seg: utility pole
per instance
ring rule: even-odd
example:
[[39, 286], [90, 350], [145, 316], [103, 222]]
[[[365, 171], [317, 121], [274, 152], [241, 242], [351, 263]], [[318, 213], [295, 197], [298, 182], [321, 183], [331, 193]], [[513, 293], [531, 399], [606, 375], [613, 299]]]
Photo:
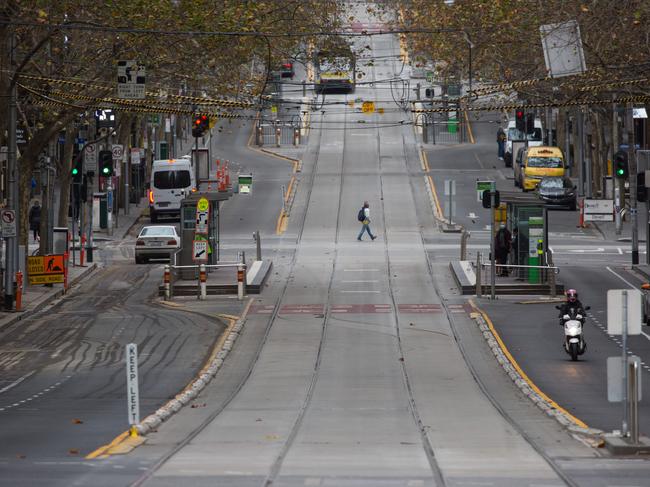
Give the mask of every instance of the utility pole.
[[9, 46], [11, 73], [10, 83], [8, 121], [8, 147], [7, 151], [8, 189], [7, 193], [8, 207], [14, 210], [17, 229], [16, 235], [12, 237], [6, 237], [5, 270], [4, 289], [4, 307], [8, 310], [12, 310], [15, 298], [14, 289], [14, 277], [18, 267], [18, 241], [20, 234], [20, 218], [18, 204], [18, 191], [16, 174], [17, 164], [17, 146], [16, 142], [17, 116], [17, 92], [15, 66], [15, 32], [12, 28], [9, 38]]
[[626, 104], [625, 121], [625, 137], [627, 138], [628, 152], [630, 201], [630, 205], [632, 218], [632, 265], [639, 265], [638, 219], [637, 204], [637, 168], [633, 114], [632, 103]]
[[585, 172], [583, 152], [583, 130], [584, 118], [582, 108], [578, 106], [577, 113], [574, 134], [575, 147], [576, 151], [576, 161], [579, 166], [579, 179], [578, 181], [579, 195], [584, 197], [585, 193], [585, 187], [584, 180]]

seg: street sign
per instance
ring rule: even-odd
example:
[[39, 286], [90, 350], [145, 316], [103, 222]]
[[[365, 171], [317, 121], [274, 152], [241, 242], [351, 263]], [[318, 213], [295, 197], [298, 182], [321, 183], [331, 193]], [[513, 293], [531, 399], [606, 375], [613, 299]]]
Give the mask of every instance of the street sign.
[[253, 178], [252, 174], [240, 174], [238, 177], [238, 185], [240, 194], [250, 194], [252, 190], [252, 178]]
[[125, 357], [126, 363], [127, 385], [127, 403], [128, 421], [130, 425], [136, 425], [140, 422], [139, 399], [138, 361], [138, 357], [137, 344], [133, 343], [126, 344], [126, 352]]
[[481, 181], [477, 180], [476, 182], [477, 202], [482, 202], [483, 192], [486, 191], [490, 191], [492, 187], [493, 181]]
[[370, 101], [364, 101], [362, 105], [362, 112], [365, 113], [373, 113], [375, 110], [375, 106], [374, 102]]
[[118, 97], [132, 99], [145, 99], [145, 66], [132, 59], [127, 61], [118, 61], [117, 74], [117, 89]]
[[131, 160], [131, 164], [134, 165], [140, 165], [141, 159], [140, 160], [141, 153], [141, 149], [139, 148], [131, 148], [130, 154]]
[[627, 335], [637, 335], [641, 333], [642, 314], [642, 303], [643, 297], [642, 292], [636, 289], [611, 289], [607, 291], [607, 333], [611, 335], [623, 335], [623, 307], [624, 303], [623, 296], [623, 291], [626, 291], [627, 301]]
[[444, 183], [444, 195], [447, 196], [455, 196], [456, 194], [456, 184], [455, 180], [445, 180]]
[[203, 197], [197, 202], [196, 217], [195, 234], [208, 234], [209, 216], [209, 203], [208, 199]]
[[112, 154], [113, 160], [121, 160], [123, 159], [124, 149], [123, 145], [119, 144], [113, 144], [112, 147]]
[[98, 155], [97, 144], [89, 144], [85, 146], [84, 153], [84, 168], [86, 172], [97, 172]]
[[65, 273], [64, 256], [60, 254], [40, 256], [28, 256], [27, 269], [28, 277], [30, 285], [60, 283], [64, 282]]
[[16, 237], [17, 233], [16, 228], [16, 224], [15, 211], [10, 209], [3, 209], [0, 213], [0, 220], [2, 236], [3, 238], [12, 237]]
[[17, 126], [16, 131], [16, 144], [18, 144], [22, 145], [27, 143], [27, 134], [25, 129]]
[[193, 251], [192, 256], [194, 262], [208, 262], [208, 240], [193, 240]]
[[[623, 387], [623, 366], [622, 368], [623, 361], [622, 357], [607, 357], [607, 384], [608, 402], [621, 402], [624, 400]], [[636, 362], [638, 367], [636, 369], [638, 374], [637, 381], [638, 386], [637, 391], [637, 400], [640, 401], [642, 399], [641, 360], [639, 356], [628, 356], [628, 364]]]
[[584, 199], [584, 221], [614, 221], [614, 202], [610, 199]]

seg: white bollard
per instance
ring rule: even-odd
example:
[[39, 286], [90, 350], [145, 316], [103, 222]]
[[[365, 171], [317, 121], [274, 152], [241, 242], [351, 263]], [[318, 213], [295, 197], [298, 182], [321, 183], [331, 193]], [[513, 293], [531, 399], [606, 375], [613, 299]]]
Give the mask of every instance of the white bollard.
[[171, 270], [170, 265], [165, 265], [164, 270], [164, 278], [163, 282], [164, 286], [164, 296], [165, 300], [169, 301], [171, 298]]
[[199, 269], [199, 277], [200, 291], [199, 300], [205, 300], [207, 296], [207, 277], [205, 264], [200, 264]]
[[238, 299], [243, 301], [245, 292], [245, 278], [246, 280], [245, 264], [238, 264], [237, 270], [238, 290]]

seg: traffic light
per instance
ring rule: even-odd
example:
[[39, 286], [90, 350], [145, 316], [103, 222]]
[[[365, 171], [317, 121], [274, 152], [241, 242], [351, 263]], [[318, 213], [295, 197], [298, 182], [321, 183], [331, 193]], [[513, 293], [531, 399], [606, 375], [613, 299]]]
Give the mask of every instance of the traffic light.
[[[482, 194], [482, 204], [483, 208], [489, 209], [491, 206], [491, 191], [485, 190]], [[500, 192], [495, 190], [494, 195], [494, 208], [498, 208], [500, 205]]]
[[526, 127], [525, 119], [525, 115], [523, 110], [516, 110], [516, 127], [519, 132], [524, 132]]
[[113, 165], [112, 152], [109, 150], [99, 151], [98, 157], [99, 161], [100, 175], [104, 177], [109, 177], [113, 175]]
[[535, 114], [533, 113], [528, 113], [526, 116], [526, 133], [529, 134], [533, 134], [534, 132], [534, 128]]
[[645, 171], [637, 173], [637, 202], [646, 202], [648, 197], [648, 189], [646, 186], [646, 182]]
[[619, 179], [627, 179], [629, 175], [628, 159], [627, 152], [618, 150], [614, 155], [614, 176]]
[[71, 171], [72, 179], [75, 184], [81, 184], [83, 177], [83, 160], [81, 157], [77, 156], [73, 162], [73, 166]]
[[192, 132], [193, 137], [202, 137], [209, 127], [209, 119], [207, 115], [204, 114], [195, 116], [193, 125]]

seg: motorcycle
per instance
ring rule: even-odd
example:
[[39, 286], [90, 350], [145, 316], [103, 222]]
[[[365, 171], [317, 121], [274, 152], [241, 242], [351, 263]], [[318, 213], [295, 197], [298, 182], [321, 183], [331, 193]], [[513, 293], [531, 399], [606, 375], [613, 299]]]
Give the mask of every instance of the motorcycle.
[[[564, 327], [565, 336], [564, 347], [565, 352], [571, 356], [572, 361], [577, 361], [579, 355], [585, 354], [586, 348], [586, 343], [583, 334], [583, 325], [585, 321], [584, 312], [591, 308], [587, 305], [584, 309], [574, 308], [569, 308], [567, 313], [562, 316], [560, 322]], [[556, 309], [561, 310], [561, 306], [556, 306]]]

